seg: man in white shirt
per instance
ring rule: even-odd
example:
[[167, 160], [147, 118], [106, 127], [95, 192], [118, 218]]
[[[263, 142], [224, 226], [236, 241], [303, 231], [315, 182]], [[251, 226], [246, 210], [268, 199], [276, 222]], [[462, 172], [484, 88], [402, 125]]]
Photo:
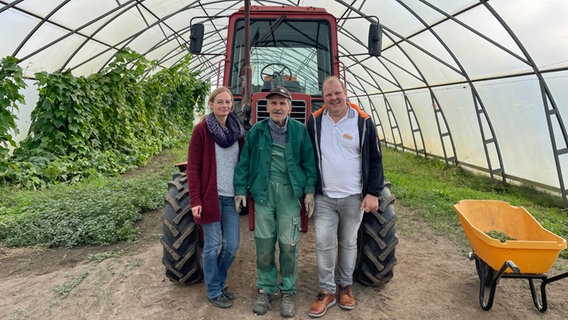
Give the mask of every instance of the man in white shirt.
[[[314, 217], [316, 237], [316, 250], [319, 284], [319, 293], [308, 314], [312, 317], [322, 317], [329, 308], [336, 304], [336, 291], [339, 291], [339, 305], [342, 309], [351, 310], [356, 306], [352, 286], [357, 254], [357, 235], [364, 213], [375, 211], [379, 208], [378, 198], [384, 186], [384, 177], [381, 152], [375, 127], [370, 117], [356, 105], [347, 101], [347, 91], [342, 82], [336, 77], [329, 77], [324, 82], [322, 88], [325, 105], [313, 114], [308, 121], [308, 131], [313, 144], [318, 175], [316, 189]], [[339, 273], [335, 276], [336, 255]]]

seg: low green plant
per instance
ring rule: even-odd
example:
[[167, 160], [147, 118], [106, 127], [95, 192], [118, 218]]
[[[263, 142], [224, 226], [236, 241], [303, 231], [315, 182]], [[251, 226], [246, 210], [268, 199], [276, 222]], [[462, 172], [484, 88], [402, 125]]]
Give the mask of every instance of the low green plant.
[[109, 258], [116, 257], [118, 257], [124, 254], [124, 250], [120, 250], [116, 251], [108, 251], [91, 254], [87, 255], [87, 260], [99, 262], [103, 261]]
[[0, 242], [7, 246], [27, 246], [72, 247], [80, 245], [105, 245], [122, 241], [134, 240], [138, 231], [134, 223], [141, 218], [143, 213], [163, 207], [163, 198], [168, 182], [177, 169], [173, 165], [168, 157], [168, 162], [156, 167], [153, 172], [145, 174], [134, 174], [122, 177], [94, 177], [73, 185], [56, 185], [38, 191], [24, 190], [7, 192], [0, 195]]
[[54, 289], [61, 297], [65, 297], [69, 295], [70, 292], [81, 284], [84, 279], [88, 276], [88, 272], [81, 272], [80, 274], [74, 277], [68, 281], [59, 286], [55, 287]]

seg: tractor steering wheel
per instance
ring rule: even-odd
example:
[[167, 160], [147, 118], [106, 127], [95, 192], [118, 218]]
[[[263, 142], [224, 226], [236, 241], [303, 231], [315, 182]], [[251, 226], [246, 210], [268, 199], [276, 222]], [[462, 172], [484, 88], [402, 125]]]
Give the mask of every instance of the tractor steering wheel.
[[[276, 78], [283, 78], [284, 75], [288, 75], [288, 79], [291, 79], [292, 75], [291, 69], [287, 66], [285, 64], [279, 63], [271, 63], [262, 68], [261, 73], [262, 80], [263, 79], [267, 76], [273, 79]], [[275, 71], [271, 74], [267, 72], [264, 71], [270, 67], [274, 68], [275, 66], [279, 66], [280, 71]], [[287, 74], [284, 72], [287, 71]]]

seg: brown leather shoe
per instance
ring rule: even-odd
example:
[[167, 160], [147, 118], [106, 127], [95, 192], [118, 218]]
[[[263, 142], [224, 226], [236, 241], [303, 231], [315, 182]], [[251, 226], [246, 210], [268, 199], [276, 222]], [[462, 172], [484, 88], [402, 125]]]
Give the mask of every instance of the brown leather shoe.
[[335, 297], [326, 291], [320, 291], [316, 297], [316, 301], [312, 305], [309, 311], [308, 316], [318, 318], [326, 314], [327, 309], [335, 305], [336, 301]]
[[355, 307], [355, 298], [354, 298], [352, 286], [348, 285], [349, 286], [340, 286], [339, 289], [339, 305], [342, 309], [351, 310]]

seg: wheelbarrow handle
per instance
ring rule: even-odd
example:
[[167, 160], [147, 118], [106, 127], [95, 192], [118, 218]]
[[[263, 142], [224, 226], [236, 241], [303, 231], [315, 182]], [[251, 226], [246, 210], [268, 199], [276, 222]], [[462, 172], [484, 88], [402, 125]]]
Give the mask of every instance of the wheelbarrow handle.
[[[503, 265], [501, 269], [504, 269], [503, 272], [505, 271], [507, 267], [511, 269], [514, 273], [518, 274], [520, 273], [520, 269], [519, 268], [513, 261], [509, 260], [507, 260], [504, 265]], [[502, 272], [498, 272], [501, 274], [502, 274]]]

